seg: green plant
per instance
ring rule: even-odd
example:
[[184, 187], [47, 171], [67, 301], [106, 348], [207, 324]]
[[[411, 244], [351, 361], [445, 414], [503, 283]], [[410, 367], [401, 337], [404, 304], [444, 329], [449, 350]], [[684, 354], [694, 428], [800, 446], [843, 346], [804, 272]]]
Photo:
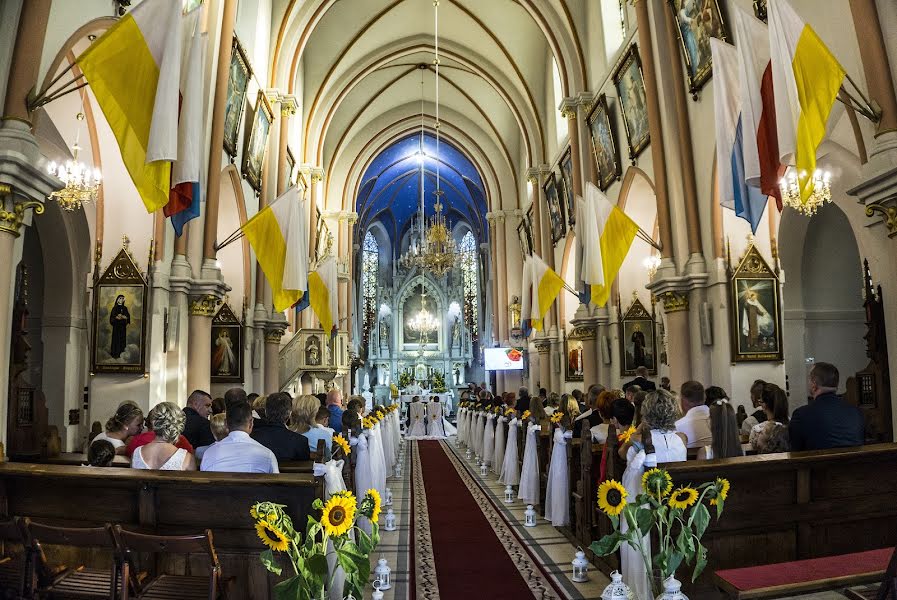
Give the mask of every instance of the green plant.
[[[667, 470], [655, 468], [644, 473], [642, 480], [643, 493], [638, 494], [632, 503], [627, 501], [627, 492], [623, 485], [614, 480], [605, 481], [598, 487], [598, 506], [610, 519], [616, 531], [592, 543], [590, 548], [596, 555], [605, 556], [614, 553], [625, 543], [637, 551], [641, 557], [656, 595], [663, 591], [658, 587], [683, 564], [693, 565], [692, 581], [696, 580], [707, 564], [707, 550], [700, 542], [711, 520], [709, 506], [715, 507], [717, 520], [721, 517], [730, 483], [722, 478], [696, 487], [683, 486], [673, 490], [672, 480]], [[656, 532], [657, 551], [653, 556], [643, 539]], [[621, 522], [627, 523], [627, 531], [621, 531]], [[660, 576], [659, 580], [654, 577], [655, 569]]]
[[433, 385], [432, 391], [436, 393], [443, 393], [447, 391], [444, 375], [438, 372], [433, 372], [431, 377], [432, 387]]
[[402, 372], [399, 376], [399, 387], [403, 389], [407, 387], [412, 383], [413, 379], [412, 374], [407, 370]]
[[[275, 559], [275, 552], [285, 554], [293, 567], [293, 575], [274, 585], [274, 600], [323, 600], [328, 586], [332, 584], [327, 563], [328, 544], [332, 544], [332, 550], [346, 575], [345, 588], [340, 592], [361, 598], [370, 573], [370, 554], [379, 542], [379, 530], [377, 522], [381, 508], [381, 500], [377, 490], [368, 490], [357, 510], [356, 496], [346, 491], [336, 493], [325, 503], [318, 499], [313, 503], [313, 509], [321, 513], [320, 520], [309, 515], [304, 535], [294, 528], [292, 520], [284, 510], [285, 506], [269, 502], [258, 502], [251, 507], [250, 514], [256, 522], [256, 530], [261, 540], [269, 548], [260, 554], [261, 563], [271, 572], [281, 576], [282, 570]], [[360, 516], [367, 517], [371, 523], [370, 535], [356, 525]]]

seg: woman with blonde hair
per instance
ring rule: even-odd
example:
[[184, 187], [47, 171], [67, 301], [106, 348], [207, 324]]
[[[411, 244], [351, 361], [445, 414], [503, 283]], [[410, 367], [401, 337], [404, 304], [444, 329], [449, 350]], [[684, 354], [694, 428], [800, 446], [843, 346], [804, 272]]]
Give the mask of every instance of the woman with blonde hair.
[[163, 402], [155, 406], [149, 413], [149, 420], [156, 437], [151, 442], [135, 449], [132, 459], [132, 467], [139, 469], [162, 470], [196, 470], [196, 462], [192, 454], [175, 445], [183, 431], [186, 421], [186, 416], [178, 405], [170, 402]]
[[327, 455], [331, 453], [332, 435], [328, 430], [316, 427], [315, 417], [321, 405], [318, 399], [311, 395], [300, 395], [293, 400], [290, 429], [305, 436], [308, 440], [311, 451], [316, 452], [319, 440], [324, 440]]
[[137, 404], [131, 401], [124, 401], [119, 406], [114, 415], [107, 420], [104, 431], [96, 436], [90, 443], [100, 440], [109, 441], [113, 446], [117, 455], [126, 455], [126, 441], [131, 437], [140, 433], [143, 428], [144, 414]]

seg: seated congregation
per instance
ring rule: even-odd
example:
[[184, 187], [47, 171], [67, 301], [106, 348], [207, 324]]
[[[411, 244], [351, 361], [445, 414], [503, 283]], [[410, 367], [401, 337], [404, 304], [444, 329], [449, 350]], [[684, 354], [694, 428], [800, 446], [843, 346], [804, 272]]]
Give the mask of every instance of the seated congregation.
[[[692, 566], [681, 565], [677, 575], [691, 598], [780, 598], [808, 591], [881, 582], [891, 559], [890, 577], [894, 578], [897, 506], [892, 503], [897, 484], [885, 475], [897, 465], [897, 444], [865, 444], [864, 414], [839, 395], [840, 375], [835, 365], [819, 362], [809, 374], [810, 402], [789, 414], [787, 393], [778, 385], [758, 380], [748, 390], [755, 412], [736, 411], [728, 394], [721, 388], [687, 380], [673, 393], [667, 379], [657, 388], [643, 369], [622, 391], [592, 384], [585, 393], [557, 394], [541, 389], [535, 398], [527, 390], [495, 396], [483, 389], [463, 392], [458, 420], [458, 443], [483, 474], [494, 473], [524, 505], [530, 505], [582, 549], [619, 529], [625, 535], [627, 523], [600, 490], [615, 489], [618, 508], [642, 494], [645, 474], [660, 466], [669, 476], [665, 504], [681, 501], [683, 509], [702, 502], [688, 490], [707, 487], [725, 501], [725, 515], [713, 517], [701, 534], [708, 566], [691, 584]], [[587, 558], [607, 575], [616, 569], [639, 598], [654, 597], [641, 553], [624, 542], [603, 555], [587, 550]], [[650, 535], [643, 541], [649, 555], [659, 541]]]
[[[155, 405], [145, 417], [137, 405], [125, 400], [88, 444], [85, 452], [41, 458], [39, 464], [14, 461], [0, 464], [0, 540], [6, 544], [6, 558], [0, 560], [0, 596], [16, 598], [247, 598], [272, 597], [279, 578], [271, 577], [258, 555], [265, 547], [278, 548], [282, 538], [250, 514], [260, 502], [278, 506], [304, 530], [308, 517], [324, 520], [320, 502], [337, 499], [335, 506], [351, 493], [357, 495], [357, 524], [369, 533], [379, 518], [381, 500], [390, 498], [387, 481], [400, 457], [400, 425], [397, 407], [378, 406], [366, 413], [364, 399], [352, 396], [345, 404], [339, 390], [294, 398], [283, 392], [260, 396], [235, 387], [216, 400], [200, 389], [191, 393], [183, 409], [168, 401]], [[329, 596], [342, 599], [345, 575], [335, 563], [329, 566]], [[363, 516], [362, 504], [377, 498], [370, 520]], [[207, 494], [210, 488], [216, 491], [212, 502]]]

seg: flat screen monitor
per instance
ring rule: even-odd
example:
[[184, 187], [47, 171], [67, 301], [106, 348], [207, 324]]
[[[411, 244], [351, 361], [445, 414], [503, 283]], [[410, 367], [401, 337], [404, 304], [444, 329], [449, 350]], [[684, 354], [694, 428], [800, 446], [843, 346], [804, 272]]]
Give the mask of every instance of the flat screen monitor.
[[489, 371], [508, 370], [522, 370], [524, 365], [523, 357], [523, 353], [520, 349], [514, 348], [486, 348], [484, 351], [485, 370]]

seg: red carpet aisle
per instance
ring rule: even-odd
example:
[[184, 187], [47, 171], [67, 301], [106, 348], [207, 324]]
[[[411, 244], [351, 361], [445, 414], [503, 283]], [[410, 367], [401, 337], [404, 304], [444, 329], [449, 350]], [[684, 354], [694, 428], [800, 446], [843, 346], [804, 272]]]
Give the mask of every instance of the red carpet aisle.
[[414, 564], [416, 598], [420, 600], [443, 598], [450, 600], [469, 598], [514, 599], [538, 598], [543, 599], [564, 597], [555, 590], [508, 526], [496, 513], [491, 501], [461, 466], [456, 466], [455, 459], [442, 441], [418, 441], [412, 450]]

